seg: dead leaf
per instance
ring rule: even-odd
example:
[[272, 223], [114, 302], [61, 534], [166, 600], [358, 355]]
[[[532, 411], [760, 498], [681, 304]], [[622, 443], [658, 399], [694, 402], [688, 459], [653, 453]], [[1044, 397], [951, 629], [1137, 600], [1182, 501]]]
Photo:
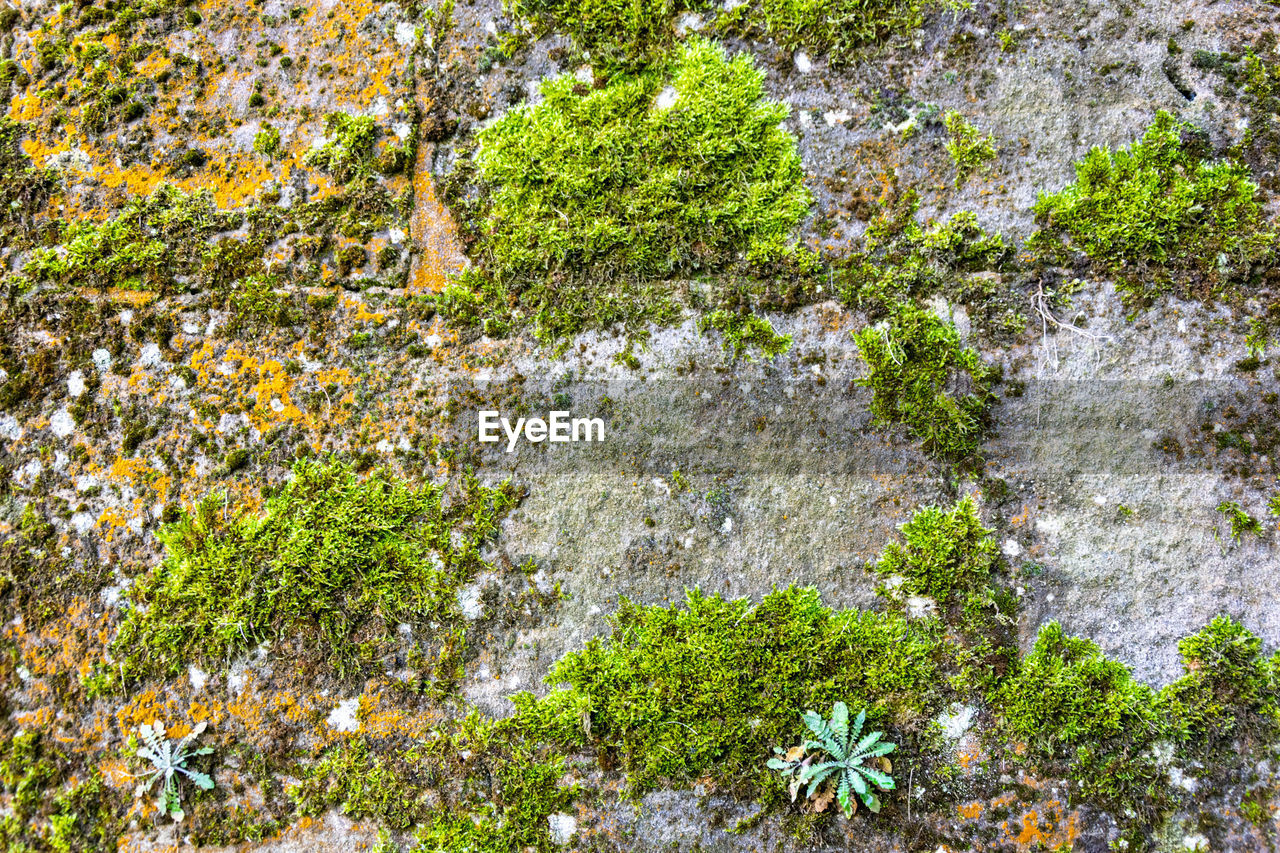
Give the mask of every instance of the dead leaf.
[[819, 813], [824, 811], [834, 798], [834, 793], [830, 786], [825, 787], [813, 797], [814, 810]]
[[878, 760], [881, 771], [887, 774], [892, 774], [892, 762], [886, 757], [880, 757]]

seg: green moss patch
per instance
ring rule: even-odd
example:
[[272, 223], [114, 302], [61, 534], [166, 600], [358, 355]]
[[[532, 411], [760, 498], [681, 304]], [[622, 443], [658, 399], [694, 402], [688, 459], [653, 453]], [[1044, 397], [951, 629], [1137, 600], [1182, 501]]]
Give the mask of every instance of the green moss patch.
[[635, 70], [664, 61], [676, 39], [674, 20], [682, 13], [695, 12], [712, 17], [716, 30], [774, 41], [788, 50], [803, 49], [828, 56], [836, 66], [849, 64], [860, 50], [890, 38], [908, 35], [922, 26], [927, 10], [939, 8], [958, 8], [958, 2], [919, 0], [877, 0], [861, 3], [850, 0], [772, 0], [743, 4], [727, 10], [705, 0], [590, 0], [581, 4], [562, 0], [518, 0], [506, 3], [509, 12], [517, 19], [530, 20], [538, 33], [558, 31], [568, 35], [597, 68], [609, 71]]
[[95, 770], [88, 778], [78, 778], [73, 762], [57, 748], [50, 737], [38, 730], [18, 732], [0, 741], [0, 792], [5, 796], [6, 808], [0, 819], [0, 843], [6, 851], [58, 851], [62, 853], [85, 853], [113, 848], [125, 827], [123, 798], [108, 786]]
[[946, 149], [956, 167], [957, 173], [956, 182], [957, 186], [964, 184], [972, 174], [996, 158], [996, 150], [992, 143], [990, 135], [984, 135], [957, 111], [951, 111], [945, 114], [943, 121], [949, 137], [946, 145]]
[[723, 310], [717, 310], [703, 317], [698, 326], [704, 332], [715, 330], [722, 334], [724, 348], [736, 359], [757, 348], [766, 358], [771, 359], [788, 351], [793, 343], [790, 335], [779, 335], [767, 319], [751, 314], [745, 314]]
[[714, 44], [695, 39], [681, 49], [671, 71], [616, 78], [596, 89], [566, 74], [543, 83], [541, 103], [514, 109], [480, 133], [470, 175], [481, 190], [478, 203], [462, 209], [460, 218], [469, 224], [473, 264], [445, 293], [441, 305], [450, 316], [498, 335], [528, 325], [546, 342], [589, 328], [622, 324], [632, 331], [647, 322], [669, 322], [677, 316], [672, 281], [712, 271], [738, 271], [752, 276], [794, 270], [811, 262], [810, 254], [796, 246], [793, 233], [811, 203], [793, 136], [779, 128], [787, 107], [763, 97], [762, 75], [745, 53], [730, 58]]
[[762, 784], [759, 772], [771, 748], [797, 734], [797, 709], [830, 706], [837, 698], [871, 710], [872, 719], [912, 720], [936, 702], [939, 681], [934, 639], [927, 623], [915, 628], [901, 615], [834, 611], [822, 605], [815, 589], [793, 588], [773, 592], [757, 604], [689, 592], [683, 608], [623, 604], [613, 618], [614, 630], [608, 638], [592, 640], [584, 650], [564, 656], [546, 679], [552, 684], [567, 684], [590, 708], [591, 741], [629, 771], [631, 786], [642, 791], [665, 779], [686, 784], [712, 768], [721, 782]]
[[926, 0], [874, 0], [867, 2], [847, 0], [763, 0], [757, 3], [745, 3], [722, 15], [718, 24], [751, 35], [769, 37], [788, 50], [805, 49], [816, 54], [826, 54], [836, 66], [848, 64], [855, 58], [859, 50], [890, 38], [906, 36], [923, 26], [925, 13], [931, 9], [958, 8], [961, 4], [943, 0], [937, 3]]
[[952, 302], [966, 305], [977, 331], [999, 341], [1025, 330], [1024, 296], [1004, 281], [1006, 274], [1016, 271], [1013, 249], [1000, 234], [985, 231], [971, 211], [959, 211], [946, 222], [921, 224], [915, 217], [919, 207], [918, 195], [909, 191], [891, 205], [882, 206], [869, 223], [861, 250], [834, 262], [832, 279], [841, 302], [879, 316], [897, 302], [922, 300], [940, 294]]
[[222, 661], [262, 640], [293, 636], [343, 671], [355, 670], [385, 654], [399, 622], [436, 630], [423, 632], [439, 645], [437, 675], [445, 680], [455, 677], [461, 642], [456, 591], [486, 565], [479, 556], [480, 543], [495, 533], [499, 515], [515, 501], [510, 487], [491, 489], [469, 482], [462, 500], [446, 504], [443, 486], [412, 487], [378, 472], [363, 480], [342, 464], [302, 460], [295, 464], [292, 480], [267, 502], [263, 515], [239, 513], [219, 496], [210, 497], [157, 534], [167, 553], [158, 568], [138, 578], [130, 591], [130, 609], [112, 647], [126, 676], [150, 673], [173, 675], [193, 661]]
[[1211, 160], [1205, 140], [1195, 127], [1162, 110], [1139, 142], [1114, 152], [1097, 146], [1076, 165], [1076, 181], [1056, 193], [1041, 193], [1033, 211], [1043, 230], [1032, 238], [1032, 247], [1053, 257], [1068, 248], [1081, 251], [1118, 277], [1120, 287], [1133, 298], [1149, 299], [1177, 280], [1203, 296], [1220, 290], [1228, 283], [1245, 279], [1275, 254], [1277, 233], [1267, 226], [1257, 190], [1245, 165], [1233, 160]]
[[892, 308], [887, 322], [855, 333], [856, 344], [870, 371], [858, 382], [874, 391], [870, 412], [879, 424], [904, 424], [927, 453], [955, 463], [975, 456], [988, 426], [988, 410], [992, 400], [993, 371], [984, 364], [976, 350], [962, 346], [955, 325], [912, 303], [899, 303]]

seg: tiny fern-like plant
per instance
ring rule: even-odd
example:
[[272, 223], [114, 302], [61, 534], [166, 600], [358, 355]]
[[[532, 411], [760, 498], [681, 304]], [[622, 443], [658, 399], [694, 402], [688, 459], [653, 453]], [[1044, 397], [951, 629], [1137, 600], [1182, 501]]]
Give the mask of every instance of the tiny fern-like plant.
[[148, 778], [138, 785], [136, 793], [139, 797], [146, 791], [151, 790], [158, 781], [162, 782], [156, 805], [161, 814], [169, 815], [176, 823], [182, 821], [185, 815], [181, 807], [178, 789], [178, 774], [184, 775], [204, 791], [214, 788], [214, 781], [208, 774], [186, 766], [190, 758], [211, 754], [212, 747], [192, 748], [195, 740], [206, 728], [206, 722], [200, 722], [187, 735], [175, 742], [166, 738], [163, 723], [157, 722], [152, 725], [143, 724], [138, 731], [142, 744], [136, 748], [135, 754], [153, 765]]
[[866, 711], [861, 711], [850, 726], [848, 709], [844, 702], [836, 701], [829, 721], [811, 709], [802, 715], [803, 721], [814, 736], [789, 750], [775, 748], [776, 756], [767, 762], [767, 766], [780, 772], [788, 779], [792, 802], [801, 788], [806, 786], [806, 798], [812, 799], [818, 812], [824, 810], [834, 795], [846, 817], [852, 817], [857, 807], [854, 793], [871, 812], [879, 813], [881, 803], [873, 788], [887, 791], [895, 788], [891, 764], [885, 756], [896, 748], [895, 744], [881, 740], [883, 733], [878, 731], [862, 736]]

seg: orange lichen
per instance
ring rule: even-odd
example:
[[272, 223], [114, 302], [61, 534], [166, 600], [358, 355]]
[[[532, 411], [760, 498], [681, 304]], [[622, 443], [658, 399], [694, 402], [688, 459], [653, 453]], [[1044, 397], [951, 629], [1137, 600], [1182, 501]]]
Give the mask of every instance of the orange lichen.
[[430, 168], [431, 145], [426, 144], [419, 146], [415, 183], [415, 205], [409, 231], [416, 251], [410, 276], [409, 292], [434, 292], [442, 291], [450, 276], [462, 269], [466, 262], [451, 214], [437, 197]]

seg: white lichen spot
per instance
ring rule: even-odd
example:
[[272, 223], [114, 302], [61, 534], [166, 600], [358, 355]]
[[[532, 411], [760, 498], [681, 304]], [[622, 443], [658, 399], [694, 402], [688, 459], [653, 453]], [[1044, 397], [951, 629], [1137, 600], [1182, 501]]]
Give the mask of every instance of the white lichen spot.
[[575, 81], [591, 86], [594, 82], [594, 77], [592, 69], [590, 65], [583, 65], [576, 70], [574, 74]]
[[[71, 517], [70, 522], [71, 527], [79, 535], [83, 535], [89, 532], [95, 526], [95, 517], [91, 514], [87, 512], [77, 512]], [[105, 596], [106, 590], [103, 591]]]
[[23, 428], [14, 416], [8, 414], [0, 415], [0, 437], [11, 440], [17, 440], [21, 438], [24, 433]]
[[683, 37], [690, 32], [695, 32], [701, 29], [704, 24], [704, 19], [701, 14], [694, 12], [687, 12], [676, 22], [676, 31], [679, 36]]
[[355, 732], [359, 730], [359, 722], [357, 717], [359, 698], [355, 697], [341, 702], [330, 712], [326, 719], [327, 725], [340, 732]]
[[20, 486], [25, 488], [33, 485], [36, 480], [43, 471], [43, 465], [39, 459], [32, 459], [14, 471], [12, 476], [15, 482]]
[[1004, 555], [1010, 559], [1014, 559], [1018, 557], [1022, 554], [1022, 549], [1019, 543], [1015, 540], [1010, 538], [1005, 540], [1002, 546], [1001, 550]]
[[912, 618], [924, 618], [937, 612], [937, 604], [935, 600], [930, 597], [924, 596], [908, 596], [906, 602], [908, 616]]
[[674, 106], [678, 98], [677, 90], [673, 87], [669, 86], [663, 89], [658, 95], [655, 101], [656, 107], [661, 110], [666, 110]]
[[848, 110], [840, 109], [825, 112], [823, 117], [827, 125], [833, 127], [844, 124], [852, 119], [852, 115]]
[[50, 419], [50, 429], [54, 435], [60, 438], [64, 438], [70, 435], [75, 429], [75, 420], [68, 410], [64, 407], [54, 412]]
[[48, 166], [57, 169], [63, 169], [68, 168], [80, 171], [88, 171], [91, 167], [92, 161], [88, 153], [79, 147], [51, 155], [46, 162]]
[[131, 323], [135, 315], [133, 310], [129, 309], [125, 309], [120, 312], [119, 317], [120, 322], [125, 325]]
[[112, 357], [109, 351], [102, 348], [94, 350], [91, 355], [93, 361], [96, 368], [101, 372], [109, 370], [112, 364]]
[[78, 398], [84, 393], [85, 389], [84, 377], [82, 371], [76, 370], [69, 374], [67, 382], [69, 396], [73, 398]]
[[481, 598], [481, 586], [476, 583], [468, 586], [459, 588], [457, 594], [457, 599], [460, 611], [465, 618], [475, 620], [483, 617], [484, 607]]
[[530, 577], [530, 580], [541, 595], [549, 595], [553, 593], [555, 588], [554, 582], [549, 578], [544, 570], [540, 569]]
[[416, 41], [417, 35], [416, 28], [411, 22], [401, 21], [396, 24], [394, 31], [394, 37], [397, 43], [403, 46], [410, 46]]
[[407, 140], [411, 132], [411, 128], [409, 124], [404, 122], [400, 122], [393, 125], [393, 132], [396, 137], [401, 140]]
[[958, 741], [972, 726], [977, 714], [977, 708], [960, 703], [954, 703], [936, 718], [943, 736], [949, 741]]
[[285, 411], [285, 404], [277, 397], [272, 397], [269, 404], [272, 411], [278, 413]]
[[154, 343], [150, 343], [143, 346], [139, 359], [139, 365], [146, 369], [158, 367], [163, 363], [162, 357], [159, 345]]
[[726, 517], [723, 522], [720, 528], [720, 533], [727, 535], [731, 533], [734, 525], [732, 517]]
[[1170, 784], [1175, 787], [1179, 787], [1190, 793], [1194, 793], [1198, 786], [1198, 781], [1193, 777], [1185, 775], [1181, 769], [1175, 766], [1169, 768], [1168, 773]]
[[201, 690], [207, 682], [208, 674], [201, 670], [193, 664], [188, 666], [188, 675], [193, 691], [197, 692]]
[[1186, 837], [1183, 842], [1184, 848], [1189, 851], [1206, 851], [1210, 850], [1209, 841], [1204, 835], [1197, 834]]
[[404, 230], [397, 228], [391, 228], [388, 233], [388, 240], [394, 245], [398, 245], [404, 242], [407, 235]]
[[563, 813], [554, 813], [548, 816], [549, 833], [552, 843], [563, 846], [568, 845], [572, 840], [577, 830], [577, 821], [573, 816]]
[[1064, 521], [1059, 517], [1041, 517], [1036, 519], [1035, 524], [1036, 530], [1041, 533], [1050, 534], [1060, 533], [1064, 527]]
[[230, 433], [235, 431], [243, 426], [247, 426], [249, 422], [247, 416], [240, 414], [224, 413], [221, 416], [216, 431], [219, 433]]
[[793, 57], [794, 64], [797, 71], [802, 74], [808, 74], [813, 68], [813, 63], [805, 51], [797, 51]]

